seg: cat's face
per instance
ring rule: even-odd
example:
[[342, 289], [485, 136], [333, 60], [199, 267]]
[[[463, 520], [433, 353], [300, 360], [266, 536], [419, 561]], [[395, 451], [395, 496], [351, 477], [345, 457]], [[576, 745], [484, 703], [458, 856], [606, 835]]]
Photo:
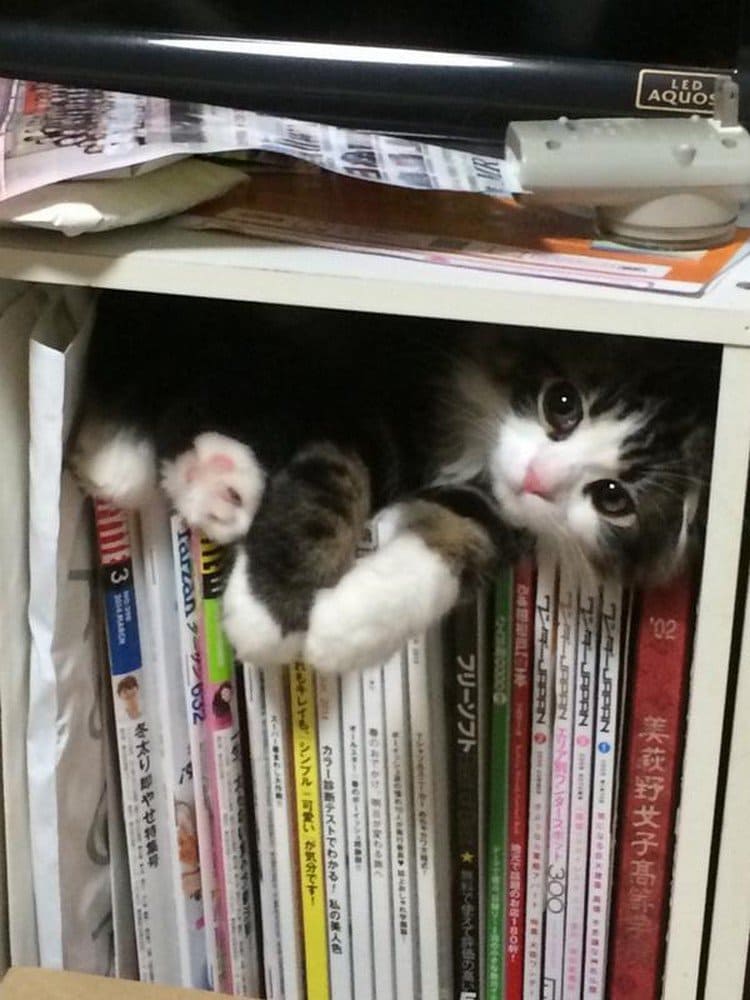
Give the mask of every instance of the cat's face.
[[669, 373], [601, 374], [590, 369], [579, 373], [574, 366], [528, 364], [518, 368], [495, 428], [487, 463], [492, 489], [510, 523], [527, 530], [568, 564], [637, 582], [664, 580], [679, 566], [694, 539], [696, 523], [703, 506], [711, 439], [704, 398], [694, 398], [695, 384]]

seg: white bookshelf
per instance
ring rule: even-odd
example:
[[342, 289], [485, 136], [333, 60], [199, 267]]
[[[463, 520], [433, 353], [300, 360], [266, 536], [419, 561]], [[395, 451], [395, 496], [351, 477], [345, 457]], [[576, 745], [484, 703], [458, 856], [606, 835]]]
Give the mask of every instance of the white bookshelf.
[[231, 234], [179, 230], [162, 223], [122, 231], [69, 238], [43, 231], [0, 230], [0, 276], [36, 281], [344, 309], [583, 330], [750, 346], [750, 256], [728, 272], [701, 298], [628, 290], [563, 281], [493, 274], [392, 258], [275, 243]]
[[750, 865], [747, 858], [748, 824], [750, 817], [750, 681], [750, 606], [745, 611], [740, 658], [740, 672], [737, 685], [726, 787], [726, 803], [720, 840], [720, 848], [705, 995], [708, 999], [715, 997], [742, 997], [750, 937]]
[[[20, 280], [380, 312], [705, 342], [721, 345], [723, 358], [706, 549], [695, 643], [667, 949], [663, 1000], [693, 1000], [697, 994], [704, 921], [727, 684], [750, 443], [750, 259], [741, 262], [718, 279], [704, 296], [696, 298], [468, 271], [396, 259], [268, 243], [224, 234], [181, 231], [162, 224], [110, 234], [67, 239], [56, 234], [28, 231], [0, 231], [0, 277]], [[738, 723], [735, 727], [708, 965], [707, 1000], [741, 1000], [747, 932], [750, 921], [750, 867], [745, 860], [750, 811], [747, 773], [750, 755], [746, 714], [750, 708], [750, 621], [746, 623], [738, 693]]]

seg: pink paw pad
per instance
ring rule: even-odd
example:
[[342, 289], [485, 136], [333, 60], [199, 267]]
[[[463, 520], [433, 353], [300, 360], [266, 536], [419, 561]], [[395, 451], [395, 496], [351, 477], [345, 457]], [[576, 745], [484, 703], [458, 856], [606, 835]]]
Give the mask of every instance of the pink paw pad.
[[[197, 459], [190, 459], [186, 464], [183, 474], [187, 483], [192, 483], [199, 475], [203, 475], [207, 472], [212, 472], [217, 474], [234, 472], [236, 467], [235, 461], [227, 455], [221, 454], [215, 454], [199, 462]], [[237, 494], [238, 498], [236, 502], [241, 502]]]
[[223, 544], [238, 538], [247, 532], [261, 495], [264, 481], [263, 473], [252, 452], [245, 444], [216, 433], [210, 432], [197, 436], [192, 449], [164, 466], [162, 484], [180, 513], [194, 526], [199, 528], [216, 541]]

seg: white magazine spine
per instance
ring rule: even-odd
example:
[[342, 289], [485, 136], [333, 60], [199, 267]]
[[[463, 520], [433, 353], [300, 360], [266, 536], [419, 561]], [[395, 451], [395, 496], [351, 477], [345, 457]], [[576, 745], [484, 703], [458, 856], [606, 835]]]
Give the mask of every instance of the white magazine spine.
[[[450, 1000], [453, 994], [452, 902], [450, 887], [452, 864], [450, 837], [444, 834], [450, 827], [451, 791], [449, 784], [448, 757], [448, 737], [443, 670], [445, 655], [442, 625], [437, 625], [427, 632], [427, 665], [434, 682], [430, 691], [429, 711], [432, 733], [435, 815], [434, 827], [437, 847], [435, 864], [438, 893], [437, 908], [438, 912], [440, 1000]], [[428, 1000], [425, 992], [422, 1000]]]
[[448, 985], [443, 974], [445, 945], [441, 936], [441, 918], [440, 900], [447, 888], [441, 881], [449, 862], [447, 858], [441, 870], [438, 859], [442, 838], [437, 836], [438, 808], [436, 783], [440, 780], [445, 784], [445, 774], [439, 774], [439, 754], [430, 699], [436, 696], [429, 682], [431, 666], [436, 672], [440, 660], [428, 664], [428, 656], [433, 649], [425, 633], [409, 639], [406, 647], [411, 738], [411, 758], [414, 811], [416, 896], [418, 917], [418, 946], [421, 994], [423, 998], [441, 998], [447, 995]]
[[622, 589], [613, 582], [606, 582], [602, 589], [596, 717], [591, 808], [591, 825], [585, 946], [583, 996], [592, 1000], [605, 1000], [607, 938], [611, 876], [612, 827], [614, 812], [614, 791], [616, 784], [617, 739], [619, 726], [617, 717], [621, 664]]
[[299, 900], [297, 892], [296, 837], [293, 820], [294, 808], [294, 795], [290, 774], [290, 726], [286, 698], [285, 672], [278, 668], [263, 668], [265, 707], [265, 742], [269, 772], [271, 803], [272, 837], [276, 867], [276, 877], [281, 948], [281, 968], [283, 987], [282, 1000], [304, 1000], [303, 982]]
[[349, 868], [350, 906], [353, 964], [353, 996], [358, 1000], [374, 1000], [374, 982], [369, 854], [369, 835], [367, 809], [366, 772], [367, 741], [364, 723], [362, 681], [359, 671], [349, 671], [341, 677], [342, 723], [344, 738], [344, 760], [347, 849]]
[[193, 775], [182, 682], [183, 676], [179, 640], [179, 623], [168, 509], [165, 502], [155, 497], [140, 510], [140, 518], [145, 572], [144, 587], [148, 607], [159, 732], [167, 812], [167, 860], [171, 876], [171, 895], [176, 931], [175, 941], [180, 967], [180, 986], [202, 988], [208, 985], [198, 842]]
[[590, 810], [596, 695], [596, 676], [598, 652], [599, 610], [599, 586], [592, 582], [582, 582], [578, 593], [577, 612], [578, 620], [574, 720], [571, 783], [569, 848], [567, 869], [568, 879], [567, 912], [564, 958], [563, 1000], [580, 1000], [582, 987], [590, 822]]
[[228, 921], [228, 940], [234, 992], [240, 995], [252, 995], [258, 988], [259, 975], [257, 930], [253, 913], [251, 845], [242, 758], [241, 738], [238, 720], [234, 719], [231, 730], [215, 731], [213, 735], [217, 803], [220, 817], [221, 842]]
[[548, 848], [553, 690], [554, 686], [556, 566], [553, 560], [542, 554], [538, 563], [534, 637], [534, 657], [530, 767], [527, 886], [525, 939], [524, 1000], [541, 1000], [543, 975], [544, 911], [546, 893], [547, 852]]
[[[129, 527], [132, 546], [132, 572], [140, 630], [143, 668], [140, 679], [139, 691], [140, 709], [147, 732], [140, 739], [136, 730], [136, 775], [123, 782], [124, 811], [126, 818], [134, 813], [139, 813], [143, 838], [141, 849], [145, 855], [148, 874], [145, 878], [139, 862], [135, 874], [131, 867], [131, 886], [135, 894], [138, 883], [140, 901], [134, 905], [146, 905], [147, 913], [136, 914], [136, 925], [141, 924], [145, 939], [138, 946], [140, 980], [160, 983], [179, 982], [183, 971], [177, 942], [178, 934], [176, 907], [173, 903], [174, 885], [172, 860], [174, 837], [174, 825], [166, 807], [168, 802], [162, 754], [155, 666], [156, 652], [147, 591], [140, 516], [132, 513], [129, 517]], [[141, 963], [142, 944], [150, 956], [148, 967], [145, 971]], [[131, 795], [125, 800], [127, 789]]]
[[411, 1000], [420, 995], [418, 976], [418, 917], [415, 902], [414, 816], [411, 783], [411, 763], [406, 664], [406, 652], [402, 649], [383, 665], [386, 729], [389, 824], [393, 913], [394, 956], [397, 1000]]
[[[102, 685], [101, 698], [103, 725], [103, 734], [106, 750], [106, 790], [107, 826], [112, 902], [112, 927], [113, 961], [109, 975], [121, 979], [138, 979], [138, 963], [136, 947], [136, 934], [133, 916], [133, 902], [131, 889], [120, 777], [116, 754], [116, 733], [112, 700], [111, 685]], [[106, 661], [106, 654], [102, 662]]]
[[279, 901], [275, 853], [272, 835], [272, 808], [266, 738], [264, 681], [260, 669], [246, 662], [244, 666], [244, 680], [247, 711], [248, 738], [258, 846], [258, 869], [265, 986], [265, 994], [268, 1000], [280, 1000], [284, 997], [281, 959], [282, 947], [279, 913]]
[[338, 676], [322, 673], [315, 676], [317, 705], [323, 858], [325, 878], [330, 988], [330, 1000], [349, 1000], [352, 996], [352, 951], [349, 898], [346, 827], [341, 710], [341, 680]]
[[178, 602], [179, 644], [192, 769], [200, 867], [201, 894], [203, 905], [203, 922], [208, 972], [207, 988], [214, 988], [218, 981], [213, 899], [215, 890], [215, 877], [209, 800], [204, 688], [201, 673], [199, 630], [196, 587], [192, 561], [190, 528], [180, 515], [173, 513], [170, 517], [170, 526], [175, 588]]
[[572, 573], [561, 565], [558, 584], [555, 666], [555, 699], [552, 741], [552, 768], [550, 786], [550, 809], [545, 916], [544, 974], [543, 996], [561, 1000], [564, 975], [564, 947], [566, 928], [568, 888], [568, 846], [569, 840], [572, 742], [574, 724], [577, 639], [577, 583]]
[[361, 675], [366, 739], [366, 772], [369, 833], [369, 850], [375, 993], [376, 1000], [392, 1000], [395, 994], [394, 948], [388, 801], [387, 790], [387, 758], [385, 736], [385, 716], [383, 670], [380, 665], [364, 670]]

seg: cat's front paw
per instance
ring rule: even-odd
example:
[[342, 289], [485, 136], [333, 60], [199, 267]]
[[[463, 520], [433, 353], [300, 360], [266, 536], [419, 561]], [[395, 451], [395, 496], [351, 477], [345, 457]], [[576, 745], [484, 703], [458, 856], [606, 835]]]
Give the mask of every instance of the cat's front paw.
[[129, 427], [120, 427], [90, 418], [83, 423], [67, 461], [69, 466], [83, 489], [92, 496], [109, 501], [119, 507], [131, 509], [146, 503], [156, 487], [156, 460], [152, 444]]
[[164, 461], [162, 469], [162, 485], [178, 511], [191, 526], [198, 528], [208, 537], [220, 544], [228, 544], [244, 536], [247, 532], [260, 502], [265, 482], [265, 476], [251, 448], [236, 440], [215, 432], [206, 432], [196, 437], [192, 448], [171, 461]]
[[343, 600], [340, 589], [333, 588], [319, 592], [313, 605], [303, 651], [303, 659], [321, 673], [342, 673], [355, 669], [362, 669], [382, 663], [397, 651], [401, 644], [401, 635], [394, 631], [393, 623], [376, 614], [369, 614]]
[[410, 637], [427, 629], [453, 606], [458, 596], [459, 582], [448, 563], [415, 534], [407, 531], [395, 538], [381, 549], [363, 558], [333, 587], [319, 591], [311, 609], [304, 651], [304, 659], [320, 671], [338, 672], [374, 666], [384, 662], [397, 652]]
[[284, 632], [264, 603], [253, 593], [247, 570], [247, 557], [245, 552], [240, 551], [229, 575], [223, 597], [223, 622], [226, 635], [240, 661], [260, 666], [281, 666], [300, 658], [304, 641], [304, 632]]

